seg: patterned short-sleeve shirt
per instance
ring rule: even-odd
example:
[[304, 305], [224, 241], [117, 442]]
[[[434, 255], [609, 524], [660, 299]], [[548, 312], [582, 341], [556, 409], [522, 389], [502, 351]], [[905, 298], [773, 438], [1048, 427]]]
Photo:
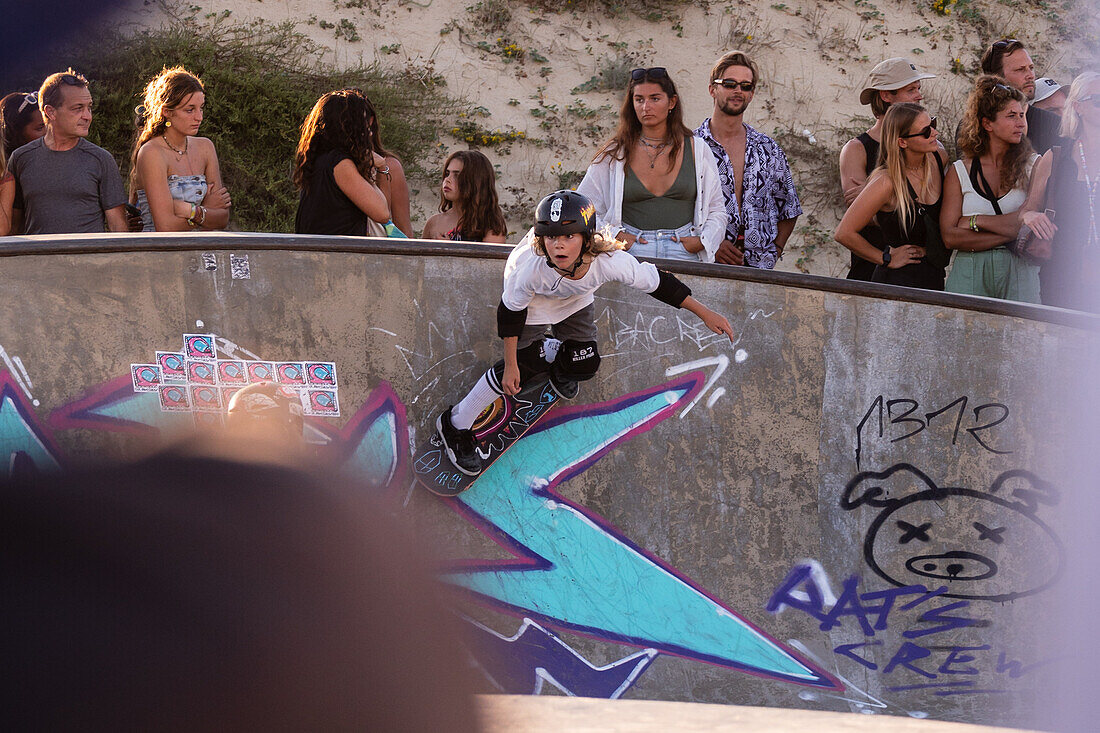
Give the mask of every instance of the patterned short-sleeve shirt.
[[695, 131], [695, 135], [707, 142], [716, 160], [729, 219], [725, 238], [735, 242], [739, 231], [744, 231], [744, 265], [765, 269], [773, 269], [779, 256], [775, 244], [779, 221], [796, 218], [802, 211], [786, 156], [776, 141], [746, 124], [746, 150], [742, 192], [743, 211], [739, 206], [735, 194], [735, 176], [733, 166], [724, 148], [711, 134], [709, 117]]

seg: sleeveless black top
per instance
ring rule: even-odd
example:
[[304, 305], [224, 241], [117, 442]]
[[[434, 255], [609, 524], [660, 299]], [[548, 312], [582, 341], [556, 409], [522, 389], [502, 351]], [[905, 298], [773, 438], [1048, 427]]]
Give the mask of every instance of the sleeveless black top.
[[295, 221], [295, 232], [301, 234], [368, 236], [368, 217], [339, 189], [334, 177], [334, 168], [345, 159], [351, 159], [344, 151], [334, 149], [321, 154], [315, 161], [309, 189], [301, 194]]
[[[851, 263], [846, 279], [866, 281], [871, 281], [876, 264], [864, 259], [853, 252], [851, 256]], [[857, 139], [864, 147], [866, 156], [865, 172], [868, 178], [876, 167], [880, 144], [865, 132], [859, 135]], [[881, 231], [873, 220], [858, 233], [877, 249], [882, 250], [884, 246]]]
[[[926, 255], [923, 260], [897, 269], [890, 269], [881, 265], [875, 268], [872, 280], [878, 282], [940, 291], [944, 289], [946, 267], [951, 253], [944, 247], [938, 224], [943, 195], [942, 184], [939, 198], [934, 203], [928, 204], [920, 202], [911, 184], [907, 181], [908, 196], [916, 207], [916, 216], [906, 232], [902, 230], [899, 210], [877, 213], [874, 218], [881, 230], [884, 243], [892, 247], [909, 244], [925, 247]], [[934, 156], [942, 183], [944, 168], [939, 156]]]

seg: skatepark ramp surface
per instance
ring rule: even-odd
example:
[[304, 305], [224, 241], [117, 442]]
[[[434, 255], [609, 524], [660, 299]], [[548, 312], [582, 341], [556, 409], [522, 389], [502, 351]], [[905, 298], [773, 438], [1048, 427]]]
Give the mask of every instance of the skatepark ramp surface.
[[300, 393], [307, 414], [306, 437], [331, 462], [411, 516], [443, 557], [442, 578], [461, 592], [471, 669], [486, 691], [768, 706], [1021, 726], [1055, 684], [1034, 624], [1047, 614], [1066, 559], [1054, 510], [1074, 498], [1063, 469], [1073, 382], [1096, 349], [1096, 318], [1061, 310], [743, 268], [668, 263], [704, 302], [730, 319], [735, 343], [711, 333], [694, 317], [629, 288], [607, 285], [595, 298], [602, 367], [576, 399], [558, 405], [456, 499], [440, 499], [415, 485], [412, 449], [433, 431], [435, 418], [502, 354], [494, 323], [507, 247], [272, 235], [186, 235], [8, 238], [0, 250], [7, 317], [0, 326], [0, 449], [9, 470], [50, 470], [91, 460], [133, 457], [189, 431], [218, 428], [231, 393], [251, 380], [273, 379]]

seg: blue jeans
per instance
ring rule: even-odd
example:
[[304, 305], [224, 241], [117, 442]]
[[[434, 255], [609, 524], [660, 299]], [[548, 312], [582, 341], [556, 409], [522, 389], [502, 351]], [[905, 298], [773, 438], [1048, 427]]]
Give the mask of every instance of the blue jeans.
[[673, 230], [655, 230], [643, 231], [627, 224], [622, 225], [624, 231], [639, 238], [629, 250], [632, 255], [639, 257], [650, 257], [701, 262], [703, 251], [696, 253], [688, 253], [680, 242], [680, 237], [687, 236], [699, 236], [692, 222]]

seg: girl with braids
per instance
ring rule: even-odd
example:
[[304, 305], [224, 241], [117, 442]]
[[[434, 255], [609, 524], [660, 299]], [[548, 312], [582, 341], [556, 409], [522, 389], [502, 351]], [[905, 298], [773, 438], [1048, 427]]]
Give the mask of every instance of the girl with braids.
[[45, 135], [45, 125], [38, 104], [38, 92], [24, 93], [15, 92], [0, 98], [0, 236], [21, 233], [21, 226], [13, 226], [12, 216], [15, 193], [15, 178], [7, 168], [7, 162], [12, 152], [22, 146]]
[[452, 153], [445, 162], [443, 169], [439, 213], [428, 219], [421, 238], [498, 243], [504, 243], [507, 232], [506, 224], [498, 200], [494, 170], [488, 158], [478, 151], [466, 150]]
[[958, 146], [962, 158], [954, 163], [945, 176], [940, 225], [946, 247], [958, 250], [945, 288], [949, 292], [1035, 303], [1040, 302], [1039, 269], [1016, 256], [1006, 245], [1014, 244], [1020, 227], [1019, 211], [1026, 198], [1030, 172], [1037, 158], [1027, 138], [1026, 96], [999, 76], [983, 75], [978, 78], [968, 98], [965, 115], [960, 127]]
[[139, 129], [133, 148], [131, 165], [131, 200], [140, 209], [144, 231], [223, 230], [228, 224], [231, 198], [223, 183], [215, 147], [209, 139], [196, 136], [202, 123], [205, 92], [201, 80], [181, 67], [166, 68], [146, 86], [142, 105], [135, 110]]
[[577, 190], [595, 203], [599, 228], [609, 227], [612, 235], [619, 239], [633, 255], [710, 262], [724, 238], [728, 220], [716, 162], [707, 144], [683, 124], [682, 109], [676, 88], [664, 67], [633, 69], [621, 108], [618, 128], [612, 138], [600, 149]]
[[381, 171], [386, 165], [386, 159], [372, 148], [369, 123], [373, 113], [366, 98], [359, 90], [345, 89], [324, 94], [316, 103], [303, 124], [295, 158], [293, 180], [301, 195], [294, 228], [297, 233], [356, 236], [368, 236], [370, 222], [387, 222], [391, 219], [389, 203], [377, 184]]
[[[943, 244], [939, 230], [939, 213], [942, 201], [942, 185], [945, 154], [938, 140], [935, 117], [930, 116], [922, 106], [911, 103], [892, 104], [884, 117], [879, 162], [862, 191], [845, 214], [833, 235], [836, 240], [860, 257], [877, 264], [871, 281], [934, 290], [943, 290], [948, 253]], [[873, 220], [877, 223], [883, 234], [884, 249], [879, 251], [858, 233]]]
[[[372, 150], [384, 158], [383, 164], [378, 168], [377, 185], [385, 197], [390, 208], [392, 224], [406, 237], [411, 237], [413, 233], [410, 211], [410, 198], [409, 189], [401, 161], [382, 144], [379, 124], [373, 103], [364, 95], [368, 110], [368, 137]], [[392, 237], [398, 235], [387, 227], [387, 234]]]

